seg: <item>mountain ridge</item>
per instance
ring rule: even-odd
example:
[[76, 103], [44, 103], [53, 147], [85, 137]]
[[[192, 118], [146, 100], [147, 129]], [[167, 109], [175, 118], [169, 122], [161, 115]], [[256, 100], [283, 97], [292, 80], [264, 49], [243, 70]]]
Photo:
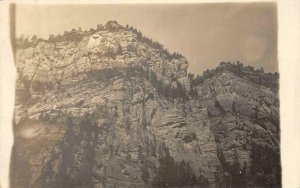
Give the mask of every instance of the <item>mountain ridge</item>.
[[[239, 62], [235, 63], [222, 62], [215, 70], [208, 70], [201, 76], [196, 77], [187, 73], [188, 63], [184, 56], [177, 53], [172, 54], [160, 44], [149, 39], [133, 28], [120, 26], [116, 21], [111, 21], [104, 26], [99, 25], [96, 30], [90, 30], [89, 33], [81, 34], [74, 30], [62, 36], [49, 37], [49, 41], [39, 41], [35, 36], [33, 43], [26, 47], [17, 45], [16, 54], [16, 65], [18, 73], [14, 124], [15, 140], [12, 158], [12, 187], [182, 187], [186, 186], [215, 187], [236, 186], [234, 187], [269, 186], [280, 187], [279, 121], [278, 74], [265, 73], [261, 70], [256, 70]], [[24, 172], [20, 166], [28, 166], [28, 171]]]

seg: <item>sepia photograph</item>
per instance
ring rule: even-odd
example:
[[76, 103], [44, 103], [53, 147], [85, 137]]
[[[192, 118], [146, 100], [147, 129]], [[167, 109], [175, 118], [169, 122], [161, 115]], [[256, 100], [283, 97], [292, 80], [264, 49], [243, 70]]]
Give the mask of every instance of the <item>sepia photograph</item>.
[[278, 14], [276, 1], [248, 3], [115, 4], [10, 4], [10, 33], [14, 63], [16, 71], [13, 122], [13, 145], [10, 158], [9, 183], [11, 188], [141, 188], [145, 187], [162, 188], [281, 188], [282, 184], [280, 103], [279, 96], [278, 31]]

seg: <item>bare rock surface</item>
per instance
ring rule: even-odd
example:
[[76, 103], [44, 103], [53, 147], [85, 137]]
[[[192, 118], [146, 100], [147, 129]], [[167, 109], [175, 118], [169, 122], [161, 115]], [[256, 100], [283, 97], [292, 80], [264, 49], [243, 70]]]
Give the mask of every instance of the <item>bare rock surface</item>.
[[[236, 186], [240, 187], [257, 186], [280, 186], [279, 140], [279, 104], [277, 91], [268, 86], [266, 80], [274, 77], [270, 76], [264, 78], [259, 84], [255, 76], [260, 78], [262, 74], [251, 72], [251, 78], [247, 68], [233, 69], [231, 64], [220, 65], [215, 72], [204, 75], [200, 80], [189, 78], [187, 72], [188, 62], [181, 54], [171, 54], [159, 44], [144, 37], [134, 29], [122, 26], [113, 21], [96, 30], [85, 33], [74, 31], [51, 40], [42, 41], [32, 46], [16, 49], [16, 65], [18, 73], [14, 128], [15, 136], [12, 169], [12, 187], [144, 187], [215, 187]], [[274, 155], [267, 167], [262, 167], [257, 157], [267, 158], [270, 154]], [[263, 149], [270, 153], [263, 153]]]

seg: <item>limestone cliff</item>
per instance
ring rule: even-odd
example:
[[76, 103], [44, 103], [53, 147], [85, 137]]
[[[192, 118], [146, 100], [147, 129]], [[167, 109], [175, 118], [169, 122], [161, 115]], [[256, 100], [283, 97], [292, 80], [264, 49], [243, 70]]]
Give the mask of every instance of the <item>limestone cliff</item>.
[[[268, 85], [266, 79], [267, 74], [253, 71], [230, 64], [220, 65], [216, 71], [207, 72], [203, 77], [193, 78], [187, 75], [188, 62], [182, 55], [169, 53], [162, 45], [147, 38], [134, 28], [121, 26], [114, 20], [103, 26], [99, 25], [96, 30], [84, 31], [73, 30], [61, 36], [53, 36], [46, 40], [40, 40], [18, 44], [15, 57], [18, 72], [14, 127], [15, 139], [11, 169], [11, 187], [187, 187], [263, 186], [280, 186], [278, 88], [276, 75], [270, 75], [273, 85]], [[259, 158], [264, 158], [268, 164], [263, 167]], [[267, 159], [270, 153], [273, 157], [271, 161]]]

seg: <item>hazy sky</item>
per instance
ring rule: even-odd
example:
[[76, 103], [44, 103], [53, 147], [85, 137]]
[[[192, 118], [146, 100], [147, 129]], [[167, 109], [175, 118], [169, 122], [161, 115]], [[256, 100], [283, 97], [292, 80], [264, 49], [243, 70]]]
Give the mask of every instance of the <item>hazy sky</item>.
[[80, 27], [84, 29], [96, 28], [97, 24], [104, 24], [110, 20], [115, 20], [124, 25], [128, 24], [133, 26], [139, 30], [146, 36], [163, 44], [172, 52], [176, 51], [184, 55], [188, 60], [190, 64], [189, 71], [198, 74], [209, 68], [214, 68], [222, 61], [240, 61], [247, 65], [252, 65], [257, 68], [263, 67], [266, 72], [273, 72], [278, 70], [277, 59], [277, 12], [275, 3], [238, 3], [231, 3], [223, 4], [220, 3], [216, 4], [189, 4], [165, 5], [161, 4], [151, 5], [43, 5], [16, 5], [16, 36], [23, 34], [30, 36], [34, 34], [44, 38], [48, 38], [50, 34], [63, 34], [64, 30], [69, 30]]

